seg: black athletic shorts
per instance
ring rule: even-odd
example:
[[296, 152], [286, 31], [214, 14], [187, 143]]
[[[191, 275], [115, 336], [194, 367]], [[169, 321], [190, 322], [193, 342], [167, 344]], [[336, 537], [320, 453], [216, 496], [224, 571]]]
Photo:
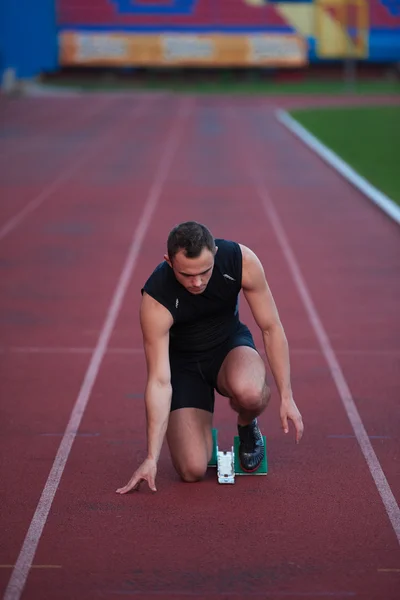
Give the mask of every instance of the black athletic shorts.
[[170, 352], [172, 395], [171, 411], [183, 408], [192, 407], [202, 409], [214, 413], [214, 392], [217, 388], [217, 380], [219, 371], [224, 360], [231, 349], [241, 346], [245, 346], [256, 349], [251, 332], [244, 324], [240, 323], [235, 331], [224, 344], [211, 351], [193, 354], [189, 352], [181, 353]]

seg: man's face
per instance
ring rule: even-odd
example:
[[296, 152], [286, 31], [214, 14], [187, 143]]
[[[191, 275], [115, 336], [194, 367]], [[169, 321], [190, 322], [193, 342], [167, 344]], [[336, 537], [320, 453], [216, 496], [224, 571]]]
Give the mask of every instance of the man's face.
[[200, 294], [204, 292], [211, 277], [214, 265], [214, 255], [209, 249], [204, 248], [198, 258], [190, 258], [186, 257], [183, 250], [180, 250], [170, 262], [167, 255], [165, 258], [173, 270], [176, 278], [183, 287], [192, 294]]

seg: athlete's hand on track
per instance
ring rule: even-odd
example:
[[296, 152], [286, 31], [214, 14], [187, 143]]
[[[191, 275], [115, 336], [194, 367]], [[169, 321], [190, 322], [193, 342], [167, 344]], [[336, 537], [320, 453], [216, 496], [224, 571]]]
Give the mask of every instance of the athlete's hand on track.
[[288, 399], [282, 399], [280, 410], [280, 415], [283, 429], [285, 433], [289, 433], [288, 418], [293, 422], [296, 432], [296, 443], [299, 443], [302, 437], [304, 431], [304, 427], [301, 415], [295, 403], [292, 397]]
[[157, 470], [157, 465], [155, 460], [147, 458], [135, 472], [129, 482], [123, 487], [116, 490], [116, 493], [123, 494], [127, 493], [133, 490], [139, 490], [141, 482], [147, 481], [149, 487], [153, 492], [157, 492], [155, 481]]

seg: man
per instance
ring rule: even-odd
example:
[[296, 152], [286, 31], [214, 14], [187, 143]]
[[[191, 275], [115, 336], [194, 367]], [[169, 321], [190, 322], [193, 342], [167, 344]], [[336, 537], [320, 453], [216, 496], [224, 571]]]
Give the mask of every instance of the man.
[[147, 457], [135, 472], [127, 485], [117, 490], [121, 495], [137, 488], [145, 480], [152, 491], [156, 491], [157, 464], [166, 433], [173, 464], [180, 477], [187, 482], [199, 481], [205, 474], [212, 452], [212, 419], [214, 407], [214, 389], [229, 399], [231, 407], [237, 414], [240, 462], [243, 469], [252, 473], [260, 466], [265, 450], [257, 418], [266, 407], [270, 397], [264, 362], [256, 350], [250, 330], [238, 319], [238, 294], [242, 290], [262, 335], [267, 358], [280, 395], [280, 414], [284, 432], [288, 433], [288, 418], [294, 423], [297, 443], [303, 435], [302, 417], [294, 401], [291, 388], [288, 343], [260, 261], [250, 249], [238, 243], [214, 238], [204, 225], [191, 221], [176, 226], [169, 234], [165, 259], [150, 276], [142, 290], [140, 317], [148, 375], [145, 393], [148, 450]]

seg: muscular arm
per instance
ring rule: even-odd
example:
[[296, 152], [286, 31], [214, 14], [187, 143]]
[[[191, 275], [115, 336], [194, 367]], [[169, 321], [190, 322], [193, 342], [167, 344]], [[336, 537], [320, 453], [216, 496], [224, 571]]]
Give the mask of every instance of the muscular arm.
[[261, 330], [265, 349], [269, 364], [282, 400], [286, 398], [291, 398], [292, 392], [290, 378], [290, 365], [288, 343], [278, 312], [275, 302], [265, 277], [264, 270], [258, 257], [247, 247], [241, 246], [243, 262], [242, 288], [255, 320]]
[[144, 293], [140, 310], [140, 317], [147, 368], [147, 382], [145, 390], [145, 401], [147, 425], [148, 458], [158, 461], [169, 418], [172, 391], [169, 358], [169, 331], [173, 321], [172, 316], [169, 311], [150, 296]]
[[281, 398], [280, 413], [283, 431], [288, 434], [288, 418], [292, 421], [296, 430], [296, 442], [299, 442], [303, 434], [304, 428], [301, 415], [293, 399], [290, 377], [290, 364], [288, 343], [273, 297], [266, 280], [264, 270], [257, 256], [245, 246], [241, 246], [243, 261], [242, 288], [255, 320], [261, 330], [267, 358]]
[[169, 331], [173, 321], [172, 316], [168, 310], [148, 295], [143, 294], [140, 312], [140, 317], [148, 374], [145, 392], [145, 402], [147, 422], [147, 430], [148, 452], [147, 457], [134, 473], [126, 485], [115, 491], [120, 494], [125, 494], [140, 487], [141, 481], [146, 481], [153, 492], [157, 492], [155, 482], [157, 470], [157, 463], [168, 424], [172, 392], [169, 359]]

